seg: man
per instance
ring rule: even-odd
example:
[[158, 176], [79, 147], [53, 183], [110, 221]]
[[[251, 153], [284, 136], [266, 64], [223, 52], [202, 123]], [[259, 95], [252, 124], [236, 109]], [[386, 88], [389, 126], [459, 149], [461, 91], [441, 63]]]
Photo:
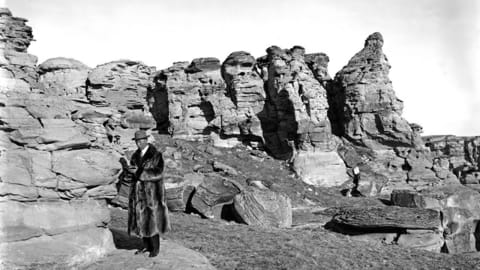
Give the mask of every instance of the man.
[[166, 206], [166, 202], [165, 189], [163, 179], [163, 174], [164, 164], [162, 154], [152, 145], [147, 142], [148, 136], [144, 130], [135, 131], [134, 139], [138, 148], [131, 158], [131, 166], [126, 169], [133, 174], [133, 179], [129, 195], [128, 228], [128, 235], [134, 234], [142, 238], [145, 247], [134, 254], [140, 254], [149, 251], [149, 257], [154, 257], [158, 255], [160, 248], [160, 244], [159, 233], [165, 233], [169, 228], [168, 210]]

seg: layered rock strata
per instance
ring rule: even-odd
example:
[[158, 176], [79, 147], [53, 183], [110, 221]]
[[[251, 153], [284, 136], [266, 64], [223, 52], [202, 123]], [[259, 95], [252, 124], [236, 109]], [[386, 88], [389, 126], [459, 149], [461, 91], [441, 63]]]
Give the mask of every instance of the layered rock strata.
[[[348, 180], [345, 167], [335, 151], [338, 141], [332, 134], [329, 120], [327, 115], [328, 109], [327, 93], [323, 86], [329, 78], [327, 70], [328, 57], [324, 54], [314, 54], [305, 56], [305, 50], [299, 46], [286, 50], [273, 46], [267, 49], [267, 56], [256, 59], [247, 52], [240, 51], [230, 54], [221, 66], [216, 58], [204, 58], [194, 59], [191, 63], [179, 62], [167, 69], [157, 72], [155, 79], [156, 86], [148, 95], [154, 99], [153, 114], [159, 126], [177, 138], [199, 140], [212, 139], [215, 145], [222, 146], [234, 145], [228, 139], [235, 139], [256, 146], [263, 145], [275, 157], [292, 161], [298, 158], [300, 162], [295, 162], [295, 169], [301, 177], [321, 186], [335, 186]], [[329, 171], [327, 175], [309, 170], [313, 167]], [[325, 155], [334, 163], [322, 164]], [[311, 159], [314, 155], [317, 162], [302, 162], [302, 160]]]
[[[116, 190], [114, 185], [121, 168], [118, 160], [121, 155], [114, 150], [100, 147], [94, 136], [90, 136], [84, 126], [80, 125], [74, 117], [77, 112], [94, 109], [90, 105], [67, 98], [65, 92], [59, 93], [59, 88], [53, 84], [43, 84], [44, 89], [38, 89], [35, 63], [36, 57], [29, 55], [27, 49], [32, 39], [31, 28], [25, 25], [25, 20], [13, 17], [8, 10], [2, 9], [0, 15], [3, 47], [2, 56], [1, 68], [2, 86], [0, 114], [0, 208], [1, 268], [10, 269], [38, 267], [48, 267], [53, 261], [66, 268], [71, 268], [90, 263], [114, 249], [112, 234], [106, 227], [110, 218], [105, 200], [115, 196]], [[46, 62], [42, 70], [50, 72], [67, 68], [58, 63]], [[40, 248], [42, 256], [33, 256]]]
[[445, 242], [443, 231], [441, 224], [442, 221], [440, 212], [432, 209], [418, 209], [394, 206], [386, 207], [369, 207], [360, 206], [356, 207], [344, 208], [326, 225], [326, 227], [339, 232], [351, 235], [353, 239], [364, 241], [388, 244], [396, 244], [404, 247], [422, 249], [435, 252], [440, 252]]
[[353, 183], [362, 195], [373, 196], [380, 194], [388, 195], [397, 188], [417, 190], [433, 185], [458, 182], [457, 178], [446, 170], [433, 163], [431, 154], [429, 149], [425, 147], [420, 135], [421, 127], [415, 124], [409, 124], [402, 116], [403, 102], [397, 98], [388, 75], [390, 68], [387, 58], [383, 52], [383, 36], [379, 33], [372, 33], [366, 40], [363, 49], [352, 57], [348, 64], [337, 73], [333, 81], [327, 81], [328, 96], [330, 105], [329, 117], [332, 122], [334, 133], [345, 138], [343, 144], [338, 151], [349, 168], [359, 167], [360, 171], [359, 183]]
[[452, 253], [457, 253], [479, 251], [478, 247], [480, 242], [479, 227], [478, 222], [480, 214], [480, 203], [479, 205], [480, 194], [476, 191], [460, 185], [446, 185], [444, 186], [434, 187], [417, 192], [402, 190], [396, 190], [392, 193], [391, 200], [394, 205], [405, 207], [427, 209], [434, 209], [442, 212], [442, 230], [445, 239], [443, 248], [443, 252]]
[[215, 58], [201, 58], [193, 60], [190, 64], [186, 62], [178, 62], [168, 69], [160, 71], [155, 75], [155, 89], [148, 95], [154, 98], [154, 103], [153, 114], [160, 128], [164, 130], [168, 130], [175, 138], [180, 138], [194, 140], [201, 140], [210, 133], [210, 129], [209, 125], [216, 115], [212, 104], [209, 100], [218, 101], [218, 105], [227, 111], [234, 108], [233, 102], [229, 99], [225, 97], [225, 84], [221, 77], [219, 60]]
[[0, 79], [0, 92], [6, 92], [12, 90], [24, 92], [28, 92], [37, 84], [38, 76], [36, 69], [37, 57], [27, 53], [27, 49], [33, 39], [32, 28], [26, 24], [27, 20], [12, 16], [11, 11], [5, 8], [0, 8]]
[[397, 98], [388, 75], [391, 66], [382, 50], [384, 41], [382, 35], [378, 32], [372, 34], [367, 38], [363, 49], [354, 56], [344, 68], [335, 75], [335, 83], [330, 92], [333, 101], [332, 112], [340, 118], [337, 134], [347, 137], [352, 142], [372, 148], [381, 148], [385, 146], [396, 147], [396, 146], [411, 147], [415, 146], [418, 140], [407, 121], [402, 118], [403, 102]]
[[426, 145], [431, 151], [434, 165], [436, 171], [440, 171], [446, 174], [451, 173], [458, 177], [461, 183], [476, 190], [480, 190], [480, 137], [459, 137], [449, 135], [451, 136], [430, 136], [424, 138]]

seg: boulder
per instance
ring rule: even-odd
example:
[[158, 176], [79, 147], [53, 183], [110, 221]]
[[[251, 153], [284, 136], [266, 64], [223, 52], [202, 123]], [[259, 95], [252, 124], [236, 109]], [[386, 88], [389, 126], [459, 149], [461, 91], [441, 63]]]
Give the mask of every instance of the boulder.
[[443, 217], [442, 223], [444, 227], [445, 243], [445, 252], [452, 254], [468, 252], [474, 251], [478, 251], [477, 246], [477, 242], [480, 243], [480, 239], [476, 239], [476, 230], [478, 222], [478, 219], [474, 218], [472, 214], [469, 210], [456, 207], [447, 207], [442, 209]]
[[239, 194], [234, 197], [233, 204], [235, 210], [235, 214], [239, 221], [246, 224], [264, 227], [290, 228], [292, 224], [292, 207], [290, 198], [285, 195], [273, 191], [254, 188], [251, 187], [244, 190]]
[[216, 174], [207, 174], [204, 180], [196, 189], [191, 199], [191, 205], [197, 212], [206, 217], [213, 218], [219, 218], [221, 213], [221, 207], [226, 204], [231, 204], [235, 196], [241, 192], [242, 186], [234, 181], [221, 177]]
[[399, 246], [409, 248], [413, 248], [425, 250], [433, 252], [440, 253], [443, 246], [445, 242], [442, 233], [437, 231], [429, 231], [407, 230], [407, 234], [401, 234], [398, 238], [396, 242]]
[[[186, 189], [188, 189], [188, 184], [185, 178], [179, 175], [174, 174], [170, 173], [164, 173], [164, 180], [166, 195], [167, 206], [170, 211], [175, 212], [180, 211], [184, 211], [190, 194], [189, 193], [185, 194]], [[190, 192], [194, 191], [191, 187]]]
[[392, 207], [352, 207], [342, 209], [339, 214], [335, 215], [331, 221], [334, 226], [348, 227], [356, 231], [363, 231], [385, 229], [402, 229], [425, 230], [439, 230], [441, 227], [440, 212], [432, 209], [406, 208], [407, 207], [390, 206]]
[[25, 241], [9, 242], [4, 242], [0, 243], [0, 256], [2, 260], [0, 263], [0, 268], [5, 269], [70, 269], [89, 265], [115, 250], [112, 234], [108, 229], [100, 228], [91, 228], [91, 229], [60, 234], [51, 236], [47, 235], [32, 238]]
[[346, 172], [346, 167], [343, 161], [335, 151], [330, 152], [316, 151], [317, 152], [309, 151], [299, 151], [293, 162], [293, 169], [305, 183], [316, 186], [325, 187], [340, 186], [349, 180], [349, 178]]
[[105, 202], [89, 199], [87, 200], [73, 200], [69, 202], [56, 201], [27, 203], [23, 203], [10, 201], [6, 202], [0, 202], [0, 214], [2, 222], [1, 227], [2, 237], [2, 242], [11, 242], [28, 239], [28, 237], [32, 236], [32, 232], [40, 232], [35, 236], [44, 235], [55, 235], [75, 231], [80, 231], [101, 226], [106, 226], [110, 219], [109, 213]]
[[218, 161], [214, 161], [212, 165], [214, 170], [214, 171], [221, 172], [222, 172], [228, 175], [238, 175], [238, 174], [237, 170], [236, 170], [230, 166], [227, 165], [223, 163]]
[[86, 92], [85, 92], [87, 76], [90, 68], [81, 62], [75, 59], [60, 57], [52, 58], [47, 60], [38, 66], [40, 76], [39, 81], [41, 86], [44, 90], [45, 94], [63, 96], [86, 99]]

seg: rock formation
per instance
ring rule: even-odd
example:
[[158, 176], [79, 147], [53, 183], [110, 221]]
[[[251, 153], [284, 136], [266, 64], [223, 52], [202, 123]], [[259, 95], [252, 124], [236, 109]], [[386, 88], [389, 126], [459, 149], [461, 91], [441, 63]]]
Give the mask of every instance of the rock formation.
[[[330, 122], [327, 115], [328, 109], [327, 93], [323, 85], [328, 78], [327, 68], [328, 58], [325, 54], [307, 55], [308, 65], [305, 59], [304, 48], [297, 46], [286, 51], [273, 46], [267, 49], [267, 55], [257, 60], [247, 52], [240, 51], [231, 53], [221, 66], [216, 58], [203, 58], [195, 59], [190, 63], [180, 62], [169, 68], [158, 72], [155, 77], [156, 87], [148, 95], [154, 98], [152, 112], [159, 126], [177, 138], [196, 140], [212, 139], [215, 145], [222, 146], [232, 145], [228, 139], [245, 142], [255, 147], [263, 145], [274, 157], [292, 160], [298, 159], [294, 167], [298, 174], [307, 182], [322, 186], [335, 186], [348, 180], [344, 166], [336, 152], [337, 139], [331, 133]], [[309, 169], [314, 167], [331, 173], [324, 174]], [[331, 163], [322, 163], [322, 160], [331, 160]], [[301, 162], [309, 158], [310, 162]], [[309, 66], [313, 68], [315, 76]]]
[[478, 251], [478, 244], [480, 241], [478, 233], [478, 222], [480, 214], [480, 203], [479, 205], [480, 194], [476, 191], [460, 185], [447, 185], [427, 189], [417, 192], [402, 190], [395, 190], [392, 194], [391, 200], [394, 205], [406, 207], [426, 209], [435, 209], [442, 212], [442, 229], [445, 240], [444, 252], [455, 253]]
[[37, 57], [27, 53], [27, 49], [33, 39], [32, 28], [26, 24], [27, 20], [12, 16], [11, 11], [5, 8], [0, 8], [0, 76], [2, 79], [0, 82], [0, 92], [6, 92], [12, 90], [23, 92], [29, 92], [32, 87], [37, 83], [38, 77], [35, 66], [37, 61]]
[[427, 147], [431, 150], [435, 171], [444, 174], [452, 174], [452, 173], [458, 177], [462, 184], [478, 190], [480, 190], [480, 137], [468, 137], [442, 136], [430, 136], [424, 138]]
[[344, 136], [355, 143], [373, 148], [387, 146], [394, 147], [398, 146], [411, 147], [417, 143], [416, 138], [408, 122], [401, 117], [403, 102], [395, 96], [391, 82], [388, 76], [390, 65], [382, 49], [384, 41], [382, 35], [378, 32], [372, 34], [367, 38], [363, 49], [355, 55], [343, 69], [335, 75], [335, 87], [331, 91], [331, 95], [334, 105], [331, 110], [340, 118], [337, 134]]
[[207, 99], [211, 98], [222, 104], [225, 109], [233, 108], [233, 103], [227, 98], [225, 98], [225, 84], [221, 77], [219, 60], [215, 58], [200, 58], [192, 61], [192, 63], [181, 62], [175, 63], [172, 67], [158, 72], [155, 77], [156, 88], [148, 95], [154, 97], [153, 114], [158, 124], [163, 130], [168, 129], [171, 134], [176, 138], [181, 138], [193, 140], [202, 140], [204, 136], [209, 134], [209, 124], [215, 117], [215, 112], [213, 106]]
[[90, 69], [89, 67], [77, 60], [67, 58], [59, 57], [47, 60], [38, 66], [40, 88], [45, 89], [47, 95], [51, 95], [68, 96], [74, 98], [86, 99], [86, 92], [85, 92], [87, 76]]
[[[87, 104], [65, 97], [70, 93], [81, 94], [81, 87], [73, 89], [60, 89], [61, 80], [56, 83], [47, 83], [46, 80], [63, 78], [72, 63], [78, 66], [76, 61], [48, 61], [41, 66], [43, 84], [37, 84], [36, 57], [28, 54], [27, 49], [33, 37], [31, 28], [25, 25], [26, 20], [14, 17], [5, 8], [0, 13], [2, 57], [1, 65], [0, 124], [1, 147], [0, 156], [0, 219], [3, 221], [0, 226], [2, 268], [13, 269], [20, 267], [29, 268], [33, 265], [44, 267], [54, 261], [61, 267], [69, 268], [89, 263], [113, 250], [114, 246], [111, 233], [106, 227], [110, 218], [105, 200], [116, 195], [115, 183], [121, 168], [118, 162], [120, 155], [115, 151], [101, 148], [91, 149], [96, 140], [87, 134], [86, 130], [73, 119], [74, 113], [86, 109]], [[38, 253], [41, 249], [41, 256], [31, 256]]]

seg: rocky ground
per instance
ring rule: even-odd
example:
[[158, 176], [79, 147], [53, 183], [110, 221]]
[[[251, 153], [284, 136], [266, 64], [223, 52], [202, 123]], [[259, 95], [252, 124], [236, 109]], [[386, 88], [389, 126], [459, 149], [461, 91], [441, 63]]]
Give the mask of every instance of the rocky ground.
[[[113, 233], [116, 247], [120, 250], [85, 269], [213, 269], [293, 269], [480, 269], [480, 257], [479, 253], [449, 254], [441, 254], [389, 244], [366, 242], [353, 236], [336, 233], [324, 228], [324, 224], [331, 220], [339, 208], [353, 206], [382, 206], [389, 201], [384, 198], [360, 197], [345, 197], [338, 190], [312, 187], [306, 184], [292, 174], [283, 162], [262, 156], [264, 162], [256, 162], [248, 157], [259, 153], [244, 146], [226, 149], [213, 148], [207, 151], [202, 150], [203, 144], [185, 141], [181, 148], [190, 148], [195, 153], [203, 153], [201, 158], [199, 155], [191, 165], [186, 160], [178, 172], [185, 173], [196, 163], [202, 164], [212, 160], [220, 160], [237, 170], [238, 175], [229, 177], [246, 186], [245, 179], [261, 179], [273, 189], [292, 197], [293, 215], [292, 228], [284, 229], [259, 227], [240, 224], [219, 219], [205, 219], [196, 214], [171, 213], [172, 229], [168, 234], [163, 235], [161, 255], [153, 260], [141, 255], [134, 255], [134, 250], [142, 246], [140, 239], [126, 236], [127, 210], [117, 207], [110, 207], [112, 219], [109, 226]], [[166, 136], [156, 136], [157, 145], [161, 150], [176, 143]], [[189, 249], [179, 250], [175, 243]]]
[[[348, 236], [331, 232], [320, 226], [315, 227], [311, 226], [297, 229], [268, 229], [218, 220], [202, 219], [195, 215], [181, 214], [172, 214], [172, 231], [162, 237], [167, 241], [179, 243], [186, 247], [197, 251], [208, 259], [212, 265], [218, 269], [480, 269], [480, 257], [479, 253], [460, 254], [454, 255], [433, 253], [414, 249], [407, 249], [392, 245], [368, 243], [352, 239]], [[112, 220], [110, 227], [113, 232], [117, 247], [121, 249], [130, 249], [124, 256], [109, 256], [102, 263], [102, 268], [90, 267], [86, 269], [136, 269], [143, 269], [173, 269], [160, 263], [147, 265], [149, 259], [144, 258], [141, 263], [132, 264], [132, 259], [139, 255], [133, 255], [133, 249], [141, 243], [139, 239], [125, 237], [127, 211], [117, 208], [111, 208]], [[168, 254], [170, 245], [163, 242], [161, 253]], [[112, 265], [123, 265], [118, 268], [111, 268]], [[110, 268], [103, 268], [109, 264]]]

